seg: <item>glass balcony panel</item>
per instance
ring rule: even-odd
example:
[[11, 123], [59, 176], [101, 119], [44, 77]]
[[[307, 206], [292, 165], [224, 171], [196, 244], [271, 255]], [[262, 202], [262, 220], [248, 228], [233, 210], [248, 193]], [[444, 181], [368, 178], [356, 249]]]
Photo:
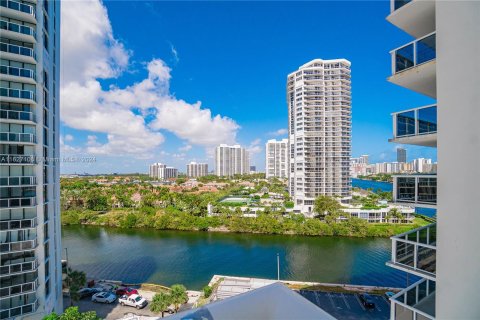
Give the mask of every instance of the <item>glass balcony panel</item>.
[[414, 266], [414, 245], [412, 244], [397, 241], [396, 250], [396, 262], [413, 268]]
[[437, 179], [435, 178], [419, 178], [418, 181], [418, 200], [419, 202], [423, 202], [436, 203], [437, 199]]
[[407, 4], [413, 0], [394, 0], [394, 10], [397, 10]]
[[404, 136], [414, 135], [415, 133], [415, 111], [411, 111], [400, 113], [398, 113], [396, 117], [397, 134], [395, 134], [399, 137]]
[[34, 16], [35, 14], [32, 6], [15, 1], [9, 0], [1, 0], [0, 2], [0, 6], [15, 10], [29, 14], [33, 15]]
[[429, 248], [419, 246], [418, 248], [417, 255], [417, 268], [427, 272], [435, 274], [436, 272], [436, 250]]
[[433, 107], [423, 108], [418, 109], [418, 133], [421, 134], [433, 133], [437, 131], [437, 108], [438, 107], [434, 106]]
[[426, 228], [418, 231], [418, 242], [420, 243], [429, 244], [428, 241], [428, 228]]
[[423, 63], [427, 62], [436, 58], [436, 39], [435, 34], [433, 34], [429, 36], [417, 41], [416, 44], [416, 51], [417, 49], [416, 55], [417, 65]]
[[395, 51], [395, 72], [399, 72], [412, 67], [415, 65], [414, 60], [414, 44], [412, 43]]
[[397, 200], [400, 201], [415, 201], [415, 178], [411, 178], [399, 177], [397, 179]]
[[416, 304], [417, 302], [416, 298], [417, 298], [416, 292], [416, 288], [415, 287], [407, 291], [406, 296], [406, 304], [410, 306], [412, 306]]

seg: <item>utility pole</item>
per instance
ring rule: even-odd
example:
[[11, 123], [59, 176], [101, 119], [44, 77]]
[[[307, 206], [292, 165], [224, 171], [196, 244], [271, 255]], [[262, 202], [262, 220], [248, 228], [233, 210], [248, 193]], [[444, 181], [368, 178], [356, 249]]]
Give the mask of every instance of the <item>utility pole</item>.
[[279, 253], [277, 253], [277, 279], [279, 282], [280, 278], [280, 260]]

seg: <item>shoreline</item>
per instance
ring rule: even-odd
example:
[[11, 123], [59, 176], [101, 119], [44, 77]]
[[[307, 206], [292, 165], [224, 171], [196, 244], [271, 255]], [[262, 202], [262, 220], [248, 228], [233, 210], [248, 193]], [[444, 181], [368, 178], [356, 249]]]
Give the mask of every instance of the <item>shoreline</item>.
[[[143, 226], [141, 227], [132, 227], [128, 228], [104, 223], [83, 222], [75, 224], [67, 224], [61, 223], [62, 227], [67, 226], [86, 226], [99, 227], [114, 228], [120, 230], [144, 230], [169, 231], [192, 232], [210, 233], [229, 234], [241, 234], [264, 235], [287, 236], [317, 237], [334, 237], [357, 238], [378, 238], [387, 239], [391, 237], [392, 235], [371, 235], [351, 234], [347, 235], [343, 234], [303, 234], [289, 230], [282, 232], [274, 232], [248, 231], [230, 230], [227, 226], [213, 227], [208, 227], [208, 230], [203, 229], [187, 228], [189, 229], [173, 228], [159, 228]], [[398, 225], [394, 224], [371, 224], [371, 227], [379, 226], [388, 227], [396, 226], [397, 227], [409, 227], [405, 229], [414, 230], [419, 224], [412, 223], [411, 225], [402, 224]]]

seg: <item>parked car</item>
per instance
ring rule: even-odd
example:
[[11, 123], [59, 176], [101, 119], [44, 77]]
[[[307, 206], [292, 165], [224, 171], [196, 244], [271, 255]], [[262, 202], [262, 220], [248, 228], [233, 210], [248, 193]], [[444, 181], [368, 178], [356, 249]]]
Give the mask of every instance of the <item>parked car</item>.
[[139, 294], [137, 289], [126, 287], [120, 287], [122, 288], [118, 288], [115, 293], [117, 294], [115, 295], [121, 296], [125, 295], [129, 296], [133, 294]]
[[80, 299], [91, 296], [97, 293], [105, 291], [101, 288], [95, 287], [91, 288], [83, 288], [77, 291], [80, 296]]
[[372, 297], [368, 294], [367, 293], [363, 293], [359, 295], [360, 300], [364, 306], [364, 307], [368, 309], [372, 309], [375, 308], [375, 304]]
[[112, 303], [116, 300], [116, 296], [112, 293], [108, 292], [99, 292], [101, 293], [97, 293], [92, 296], [92, 302], [108, 303]]
[[134, 307], [138, 309], [144, 308], [148, 303], [146, 299], [141, 296], [137, 294], [133, 294], [129, 296], [125, 295], [122, 295], [119, 299], [119, 303], [123, 306], [129, 306]]

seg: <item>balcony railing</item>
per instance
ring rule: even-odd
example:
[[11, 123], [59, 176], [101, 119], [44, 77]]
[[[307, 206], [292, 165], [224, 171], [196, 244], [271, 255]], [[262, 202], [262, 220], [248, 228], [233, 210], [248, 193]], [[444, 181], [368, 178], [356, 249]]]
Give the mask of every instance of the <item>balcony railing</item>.
[[35, 94], [33, 91], [16, 89], [9, 88], [5, 88], [1, 87], [0, 90], [0, 96], [15, 98], [27, 99], [35, 101]]
[[436, 205], [437, 201], [437, 176], [433, 174], [425, 174], [421, 175], [394, 175], [394, 184], [393, 197], [395, 202], [403, 202], [430, 205]]
[[400, 72], [404, 71], [417, 66], [424, 63], [434, 60], [436, 57], [436, 36], [435, 32], [421, 38], [415, 40], [401, 47], [391, 51], [392, 61], [392, 74], [396, 74]]
[[32, 143], [36, 143], [36, 137], [34, 134], [30, 133], [18, 133], [4, 132], [0, 132], [0, 141], [5, 142], [17, 142]]
[[38, 267], [38, 262], [36, 258], [34, 261], [18, 263], [9, 265], [5, 265], [0, 267], [0, 273], [4, 276], [12, 275], [17, 274], [35, 271]]
[[0, 163], [3, 164], [35, 164], [37, 163], [37, 159], [35, 155], [16, 155], [4, 154], [0, 154]]
[[7, 287], [2, 287], [0, 290], [0, 298], [2, 298], [23, 294], [34, 292], [38, 286], [38, 279], [37, 277], [34, 281], [22, 284], [15, 285]]
[[392, 303], [391, 308], [392, 310], [391, 319], [413, 320], [424, 319], [435, 319], [435, 282], [427, 279], [422, 279], [396, 294], [390, 299]]
[[0, 6], [18, 11], [29, 14], [35, 17], [35, 11], [33, 6], [21, 3], [16, 1], [10, 0], [0, 0]]
[[5, 52], [22, 55], [31, 57], [35, 59], [36, 59], [35, 51], [31, 48], [1, 42], [0, 45], [0, 51]]
[[436, 224], [432, 224], [392, 237], [392, 259], [388, 264], [393, 267], [402, 269], [405, 271], [415, 273], [421, 276], [427, 277], [432, 280], [435, 280], [436, 270]]
[[0, 186], [4, 187], [7, 186], [27, 186], [36, 185], [36, 177], [34, 176], [11, 176], [9, 177], [0, 177]]
[[4, 221], [0, 221], [0, 231], [12, 230], [23, 229], [34, 228], [38, 225], [37, 221], [37, 217], [32, 219], [11, 220]]
[[36, 197], [25, 197], [23, 198], [18, 198], [0, 199], [0, 208], [7, 208], [26, 207], [31, 207], [36, 205]]
[[20, 77], [35, 79], [35, 72], [32, 70], [24, 68], [13, 67], [11, 66], [1, 65], [0, 68], [0, 73], [2, 74]]
[[429, 105], [431, 106], [426, 106], [395, 113], [392, 113], [394, 125], [394, 138], [422, 135], [436, 133], [437, 131], [437, 105]]
[[24, 111], [8, 110], [0, 110], [0, 118], [5, 119], [14, 120], [18, 120], [31, 121], [35, 122], [35, 117], [33, 112]]
[[0, 246], [2, 254], [6, 253], [29, 250], [35, 249], [37, 246], [37, 241], [35, 238], [34, 240], [30, 240], [15, 242], [4, 243], [0, 244]]
[[37, 310], [38, 306], [38, 300], [35, 300], [34, 302], [24, 305], [7, 309], [3, 309], [0, 313], [0, 317], [1, 319], [5, 319], [14, 318], [23, 315], [35, 312]]
[[28, 26], [21, 25], [7, 21], [3, 20], [0, 20], [0, 27], [1, 29], [19, 33], [27, 35], [29, 35], [35, 38], [36, 37], [36, 33], [34, 29]]

